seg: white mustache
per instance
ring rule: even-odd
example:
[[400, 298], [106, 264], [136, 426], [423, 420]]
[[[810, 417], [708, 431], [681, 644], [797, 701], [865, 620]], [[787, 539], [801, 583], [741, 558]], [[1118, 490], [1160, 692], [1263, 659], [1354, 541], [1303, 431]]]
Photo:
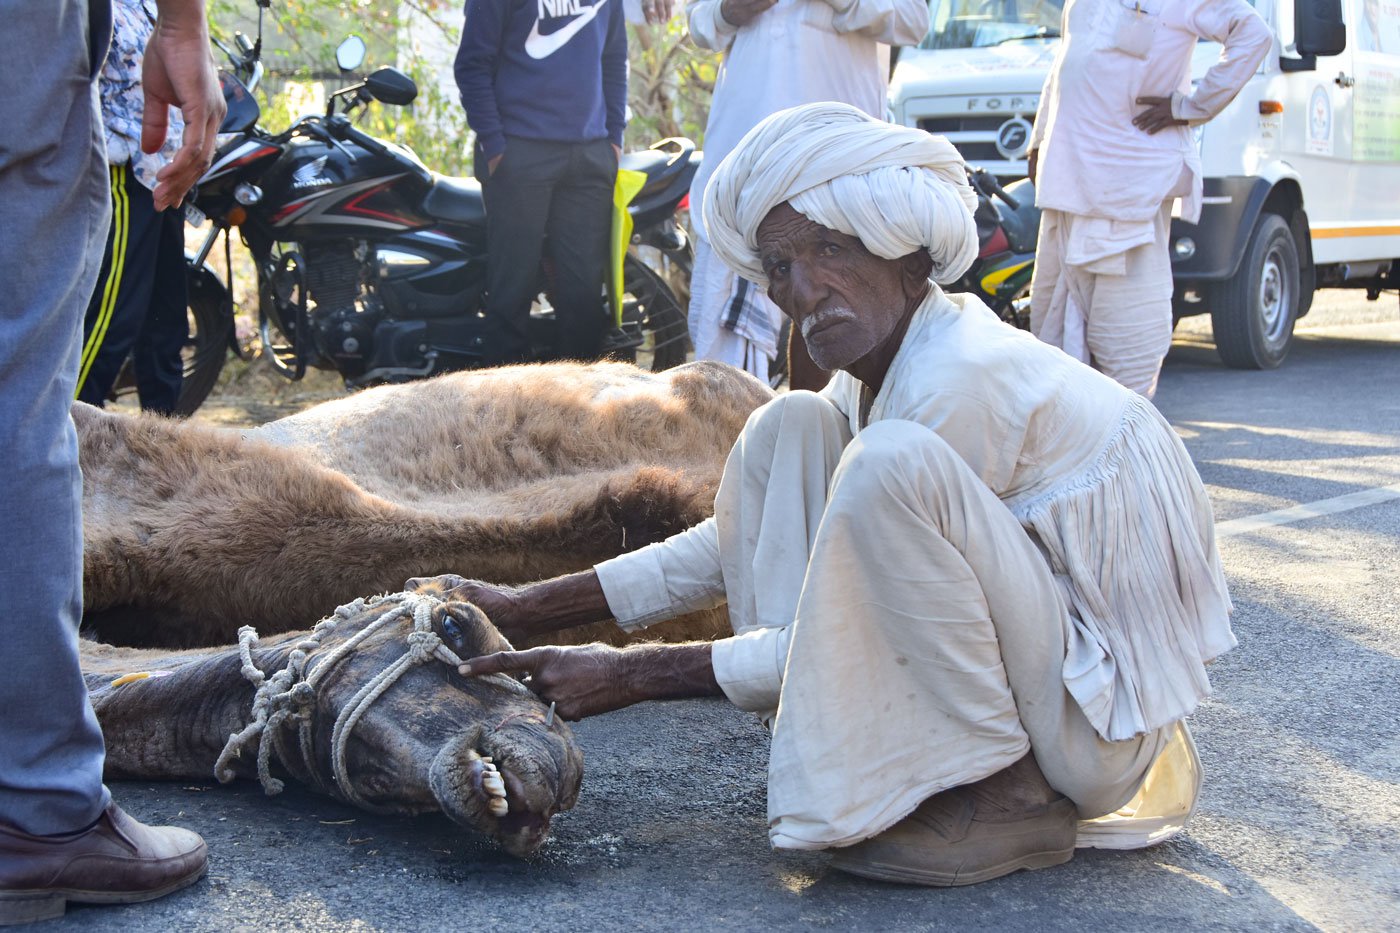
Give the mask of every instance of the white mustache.
[[819, 310], [803, 320], [799, 326], [804, 340], [808, 339], [814, 329], [821, 327], [836, 320], [850, 320], [856, 317], [855, 311], [849, 307], [839, 306]]

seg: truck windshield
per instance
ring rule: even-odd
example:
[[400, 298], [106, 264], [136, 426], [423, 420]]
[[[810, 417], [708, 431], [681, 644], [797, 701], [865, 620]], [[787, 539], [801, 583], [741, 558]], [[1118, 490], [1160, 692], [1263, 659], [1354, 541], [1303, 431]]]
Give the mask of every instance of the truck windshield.
[[931, 24], [929, 31], [919, 45], [920, 49], [950, 49], [985, 47], [1014, 42], [1034, 41], [1059, 37], [1063, 0], [930, 0]]

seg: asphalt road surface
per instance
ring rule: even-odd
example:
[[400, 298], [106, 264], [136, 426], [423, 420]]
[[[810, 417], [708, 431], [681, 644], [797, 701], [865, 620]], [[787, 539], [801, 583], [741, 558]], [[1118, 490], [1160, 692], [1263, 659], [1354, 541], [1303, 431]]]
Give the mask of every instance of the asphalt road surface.
[[[682, 702], [626, 710], [578, 726], [588, 768], [578, 807], [557, 819], [552, 840], [537, 860], [520, 862], [439, 818], [381, 819], [300, 791], [266, 799], [254, 785], [117, 783], [116, 799], [141, 818], [187, 826], [204, 834], [212, 851], [208, 879], [158, 903], [124, 908], [71, 908], [67, 918], [35, 930], [269, 930], [604, 929], [1369, 930], [1400, 929], [1400, 528], [1400, 313], [1394, 293], [1373, 304], [1348, 293], [1323, 293], [1282, 370], [1235, 372], [1218, 364], [1205, 320], [1183, 321], [1156, 400], [1190, 448], [1214, 500], [1241, 645], [1212, 668], [1216, 693], [1191, 720], [1207, 774], [1198, 813], [1185, 834], [1155, 848], [1129, 853], [1083, 852], [1065, 866], [960, 889], [926, 890], [863, 882], [828, 869], [823, 855], [772, 852], [764, 835], [766, 736], [756, 723], [720, 702]], [[829, 766], [860, 771], [861, 761], [835, 759]]]

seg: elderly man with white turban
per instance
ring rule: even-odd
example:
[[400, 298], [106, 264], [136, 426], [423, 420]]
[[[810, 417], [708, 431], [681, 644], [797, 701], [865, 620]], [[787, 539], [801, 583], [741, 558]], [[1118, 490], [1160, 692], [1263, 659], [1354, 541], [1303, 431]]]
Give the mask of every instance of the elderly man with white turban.
[[1234, 644], [1209, 503], [1183, 445], [1150, 403], [1068, 356], [1002, 323], [974, 297], [945, 294], [936, 283], [956, 280], [977, 251], [971, 197], [957, 152], [941, 137], [880, 123], [843, 104], [817, 104], [779, 112], [750, 132], [714, 176], [704, 209], [715, 250], [732, 268], [761, 282], [804, 335], [815, 362], [837, 372], [823, 393], [789, 392], [754, 413], [729, 456], [711, 519], [671, 539], [578, 573], [510, 592], [462, 580], [460, 595], [478, 603], [510, 636], [535, 635], [611, 615], [627, 630], [726, 601], [735, 635], [712, 644], [552, 647], [494, 655], [469, 662], [464, 673], [530, 671], [533, 688], [573, 719], [652, 699], [722, 694], [772, 728], [768, 807], [770, 839], [778, 848], [833, 849], [837, 868], [874, 878], [937, 885], [963, 884], [1066, 861], [1077, 845], [1145, 846], [1179, 829], [1194, 805], [1200, 772], [1183, 719], [1210, 690], [1204, 665]]

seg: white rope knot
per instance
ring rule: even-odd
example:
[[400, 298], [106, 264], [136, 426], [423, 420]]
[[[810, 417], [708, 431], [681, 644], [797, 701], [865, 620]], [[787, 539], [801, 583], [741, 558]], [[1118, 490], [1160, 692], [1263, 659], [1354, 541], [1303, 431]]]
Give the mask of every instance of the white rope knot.
[[433, 658], [437, 648], [442, 645], [441, 639], [435, 632], [414, 631], [407, 636], [410, 652], [417, 663], [425, 663]]
[[[229, 738], [215, 765], [215, 777], [224, 784], [235, 778], [234, 763], [245, 747], [255, 746], [258, 778], [269, 796], [280, 793], [285, 785], [270, 773], [273, 753], [285, 769], [297, 771], [282, 742], [281, 728], [289, 719], [299, 723], [299, 761], [294, 763], [323, 791], [339, 795], [371, 811], [388, 812], [364, 800], [350, 782], [346, 760], [349, 736], [366, 710], [411, 668], [437, 660], [454, 667], [463, 662], [432, 629], [433, 611], [444, 602], [430, 594], [406, 593], [357, 600], [337, 608], [331, 616], [317, 623], [309, 637], [298, 643], [289, 655], [286, 667], [268, 677], [253, 663], [252, 650], [259, 640], [254, 628], [246, 625], [238, 631], [241, 672], [255, 687], [250, 723]], [[377, 631], [411, 615], [415, 627], [406, 637], [407, 651], [361, 687], [338, 716], [332, 731], [332, 764], [335, 787], [324, 787], [313, 765], [314, 757], [312, 720], [317, 698], [316, 689], [328, 671]], [[387, 602], [397, 602], [334, 649], [308, 672], [308, 665], [324, 638], [333, 632], [339, 622], [350, 619]]]

